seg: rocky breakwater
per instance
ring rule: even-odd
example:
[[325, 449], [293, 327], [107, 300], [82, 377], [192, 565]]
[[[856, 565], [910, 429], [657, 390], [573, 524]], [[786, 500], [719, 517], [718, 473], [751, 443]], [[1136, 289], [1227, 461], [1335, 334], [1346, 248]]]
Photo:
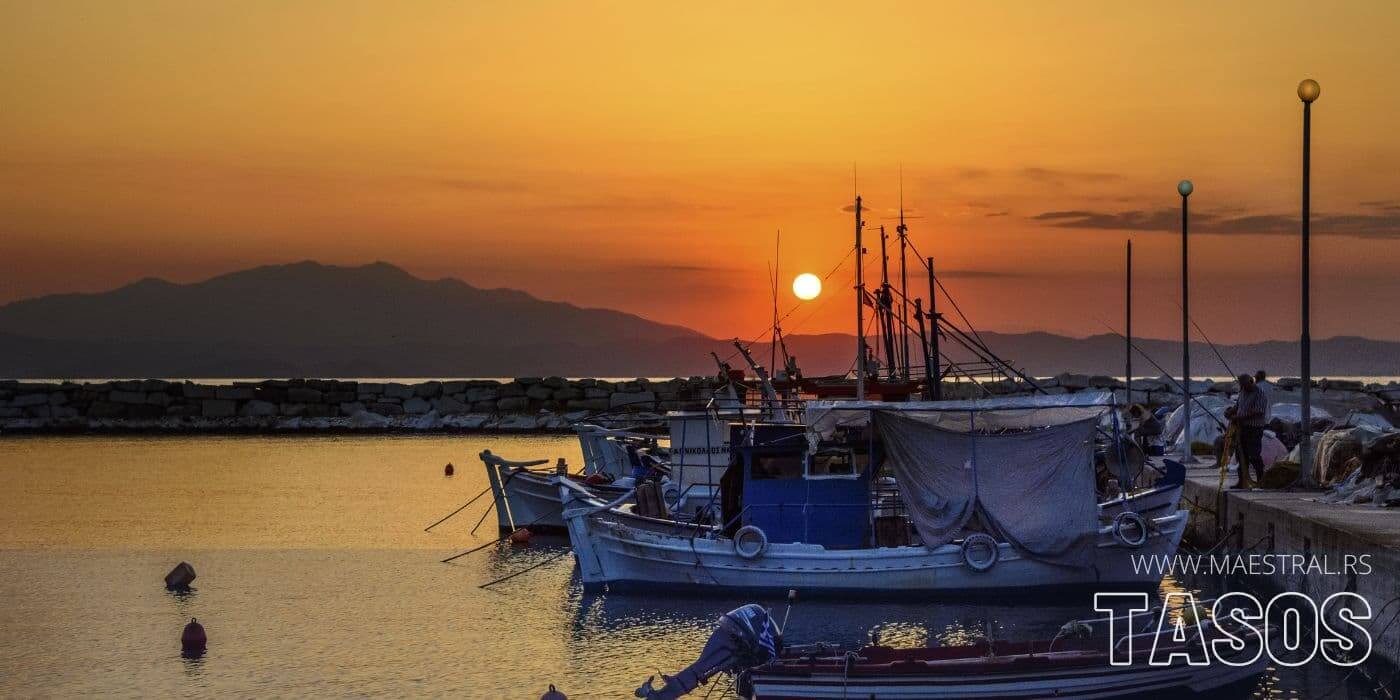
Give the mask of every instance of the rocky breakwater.
[[[574, 421], [610, 418], [623, 424], [659, 420], [665, 411], [703, 407], [719, 385], [714, 377], [619, 381], [523, 376], [509, 381], [449, 380], [414, 383], [297, 379], [204, 384], [153, 379], [78, 383], [0, 380], [0, 432], [124, 431], [151, 432], [370, 431], [566, 431]], [[1137, 378], [1129, 392], [1122, 381], [1113, 377], [1064, 374], [1049, 378], [992, 382], [944, 381], [943, 394], [947, 400], [1044, 393], [1059, 394], [1104, 390], [1114, 392], [1118, 405], [1174, 406], [1181, 402], [1176, 383], [1168, 378]], [[1352, 412], [1394, 417], [1400, 405], [1400, 384], [1365, 384], [1357, 381], [1319, 380], [1313, 391], [1314, 410], [1340, 426]], [[1233, 382], [1194, 381], [1192, 388], [1203, 404], [1218, 410], [1236, 389]], [[1300, 402], [1299, 380], [1283, 377], [1271, 390], [1275, 405]]]
[[522, 377], [510, 381], [452, 380], [412, 383], [301, 379], [205, 384], [154, 379], [79, 383], [0, 381], [0, 433], [111, 431], [164, 432], [387, 431], [566, 431], [573, 422], [604, 416], [630, 423], [658, 420], [665, 411], [702, 407], [718, 385], [714, 378], [698, 377], [654, 381], [643, 379], [622, 382], [554, 377]]
[[[1149, 407], [1176, 406], [1182, 402], [1178, 380], [1167, 377], [1134, 379], [1130, 391], [1122, 380], [1113, 377], [1072, 374], [1065, 373], [1048, 378], [1035, 379], [1035, 387], [1025, 380], [1009, 380], [976, 384], [969, 382], [944, 382], [944, 394], [946, 398], [965, 399], [1004, 395], [1061, 394], [1089, 391], [1112, 391], [1118, 405], [1142, 404]], [[1320, 379], [1312, 382], [1311, 400], [1315, 414], [1325, 414], [1339, 421], [1352, 412], [1391, 415], [1400, 407], [1400, 382], [1369, 383], [1353, 380]], [[1225, 401], [1238, 391], [1237, 383], [1233, 381], [1192, 380], [1191, 385], [1192, 394], [1205, 404], [1215, 404]], [[1301, 379], [1285, 377], [1268, 386], [1272, 404], [1301, 404]]]

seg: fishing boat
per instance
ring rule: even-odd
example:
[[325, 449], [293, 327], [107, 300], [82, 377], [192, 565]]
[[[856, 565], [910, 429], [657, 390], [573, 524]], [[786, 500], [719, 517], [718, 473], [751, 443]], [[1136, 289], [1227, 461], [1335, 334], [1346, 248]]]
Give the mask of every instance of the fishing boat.
[[486, 471], [497, 514], [499, 531], [505, 533], [524, 528], [539, 532], [563, 532], [565, 528], [560, 514], [562, 509], [557, 479], [579, 484], [581, 489], [586, 483], [589, 494], [609, 501], [631, 494], [630, 484], [614, 486], [605, 481], [588, 482], [589, 475], [570, 473], [564, 459], [559, 459], [552, 470], [539, 468], [549, 464], [549, 460], [510, 461], [493, 454], [489, 449], [479, 454]]
[[[585, 587], [765, 590], [798, 588], [807, 592], [907, 596], [987, 595], [1018, 591], [1153, 589], [1162, 575], [1133, 565], [1134, 557], [1173, 555], [1188, 521], [1186, 511], [1144, 515], [1133, 509], [1146, 501], [1122, 500], [1107, 524], [1094, 490], [1092, 452], [1097, 425], [1112, 407], [1111, 394], [1080, 394], [953, 402], [808, 402], [805, 425], [738, 424], [731, 439], [736, 457], [721, 478], [722, 527], [710, 529], [676, 528], [670, 532], [636, 526], [625, 508], [611, 507], [585, 491], [559, 482], [563, 515]], [[1167, 485], [1152, 497], [1172, 504], [1180, 491]]]
[[522, 462], [505, 460], [487, 450], [480, 454], [496, 504], [499, 528], [505, 533], [525, 526], [534, 530], [564, 532], [561, 493], [556, 478], [603, 502], [614, 500], [649, 478], [655, 481], [659, 502], [650, 515], [690, 522], [703, 515], [718, 503], [719, 481], [730, 462], [730, 422], [761, 417], [762, 410], [739, 407], [701, 411], [675, 411], [667, 413], [668, 433], [659, 435], [585, 425], [577, 429], [585, 461], [584, 470], [573, 474], [559, 461], [552, 470], [547, 459]]
[[[1245, 690], [1266, 671], [1270, 660], [1264, 649], [1263, 633], [1228, 617], [1218, 620], [1199, 617], [1199, 608], [1194, 603], [1146, 616], [1146, 623], [1116, 634], [1107, 619], [1067, 622], [1052, 639], [1024, 642], [978, 638], [967, 643], [923, 648], [894, 648], [873, 642], [855, 650], [828, 643], [785, 646], [786, 613], [781, 628], [762, 605], [750, 604], [723, 615], [697, 661], [673, 676], [662, 676], [663, 687], [655, 687], [655, 677], [649, 678], [634, 693], [645, 700], [675, 700], [722, 673], [730, 676], [738, 696], [752, 700], [802, 700], [858, 698], [873, 700], [930, 700], [976, 698], [1038, 699], [1045, 698], [1197, 697], [1228, 689]], [[1169, 615], [1183, 624], [1158, 627], [1159, 614]]]
[[[1266, 654], [1241, 667], [1214, 662], [1206, 666], [1193, 666], [1177, 656], [1169, 666], [1148, 666], [1147, 650], [1135, 656], [1133, 665], [1110, 666], [1106, 645], [1084, 641], [1029, 643], [1003, 643], [999, 642], [900, 651], [890, 647], [867, 647], [845, 654], [788, 655], [748, 673], [752, 700], [843, 699], [847, 697], [874, 700], [931, 700], [994, 697], [1001, 699], [1100, 699], [1107, 697], [1194, 697], [1249, 682], [1264, 672], [1269, 661]], [[1160, 652], [1192, 651], [1188, 644], [1163, 642]]]

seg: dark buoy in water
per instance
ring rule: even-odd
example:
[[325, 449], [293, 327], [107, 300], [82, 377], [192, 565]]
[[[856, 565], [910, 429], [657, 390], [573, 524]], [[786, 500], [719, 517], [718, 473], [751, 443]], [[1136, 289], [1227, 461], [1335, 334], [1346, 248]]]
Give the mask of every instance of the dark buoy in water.
[[513, 545], [528, 545], [532, 536], [531, 531], [526, 528], [520, 528], [511, 533], [509, 537], [509, 542]]
[[567, 700], [567, 696], [556, 689], [554, 685], [550, 684], [546, 692], [541, 696], [540, 700]]
[[182, 653], [187, 657], [197, 657], [203, 654], [207, 645], [207, 637], [204, 627], [198, 623], [196, 618], [191, 618], [190, 622], [185, 626], [181, 636]]
[[449, 462], [446, 465], [444, 471], [445, 476], [452, 476], [455, 470], [453, 464]]
[[171, 570], [165, 577], [165, 583], [167, 590], [173, 591], [186, 592], [191, 590], [190, 584], [197, 577], [194, 568], [189, 563], [182, 561]]

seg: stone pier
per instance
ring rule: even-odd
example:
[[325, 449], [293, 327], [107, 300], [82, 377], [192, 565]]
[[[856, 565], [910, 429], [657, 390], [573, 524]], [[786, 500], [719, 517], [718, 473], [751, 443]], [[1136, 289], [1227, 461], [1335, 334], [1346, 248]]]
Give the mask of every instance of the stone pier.
[[1390, 626], [1383, 636], [1375, 636], [1397, 611], [1398, 602], [1383, 611], [1379, 608], [1400, 595], [1400, 510], [1363, 505], [1330, 504], [1313, 501], [1321, 492], [1259, 490], [1247, 491], [1227, 490], [1235, 477], [1228, 475], [1223, 493], [1217, 468], [1189, 468], [1182, 506], [1192, 511], [1188, 540], [1202, 551], [1216, 546], [1216, 552], [1236, 554], [1298, 555], [1323, 558], [1341, 571], [1347, 556], [1369, 555], [1370, 574], [1279, 571], [1271, 575], [1252, 575], [1249, 582], [1264, 581], [1273, 592], [1296, 591], [1319, 603], [1333, 593], [1345, 591], [1359, 594], [1369, 601], [1377, 618], [1371, 622], [1373, 657], [1385, 660], [1393, 669], [1400, 665], [1400, 620]]

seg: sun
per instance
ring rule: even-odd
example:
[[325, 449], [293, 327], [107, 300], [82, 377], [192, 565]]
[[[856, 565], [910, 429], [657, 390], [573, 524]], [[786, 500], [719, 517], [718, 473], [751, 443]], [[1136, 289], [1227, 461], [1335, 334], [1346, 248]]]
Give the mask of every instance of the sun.
[[810, 300], [815, 298], [821, 293], [822, 287], [822, 282], [817, 276], [811, 273], [802, 273], [795, 278], [792, 286], [793, 292], [798, 299], [805, 300]]

